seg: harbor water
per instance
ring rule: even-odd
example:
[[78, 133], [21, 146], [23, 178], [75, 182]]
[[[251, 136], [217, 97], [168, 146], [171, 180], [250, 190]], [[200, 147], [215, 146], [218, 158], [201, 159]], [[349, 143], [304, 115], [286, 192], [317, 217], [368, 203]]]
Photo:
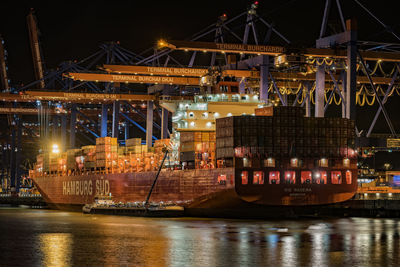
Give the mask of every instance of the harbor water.
[[79, 213], [49, 210], [39, 210], [24, 208], [0, 208], [0, 266], [179, 266], [365, 266], [400, 266], [400, 219], [358, 218], [289, 220], [259, 221], [191, 218], [147, 218], [95, 215], [86, 215]]

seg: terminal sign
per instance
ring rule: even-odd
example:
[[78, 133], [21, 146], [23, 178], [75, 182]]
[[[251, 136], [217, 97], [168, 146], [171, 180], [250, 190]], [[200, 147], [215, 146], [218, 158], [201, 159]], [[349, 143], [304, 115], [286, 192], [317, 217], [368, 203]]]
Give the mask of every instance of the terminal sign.
[[400, 147], [400, 139], [390, 138], [388, 138], [387, 141], [387, 147]]

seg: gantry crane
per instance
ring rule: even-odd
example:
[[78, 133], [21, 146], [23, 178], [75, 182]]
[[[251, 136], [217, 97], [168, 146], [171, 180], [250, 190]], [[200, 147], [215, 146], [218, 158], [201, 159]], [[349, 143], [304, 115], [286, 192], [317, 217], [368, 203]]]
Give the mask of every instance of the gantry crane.
[[[346, 68], [345, 75], [341, 80], [346, 83], [345, 93], [340, 92], [338, 84], [331, 70], [326, 71], [325, 67], [326, 63], [316, 64], [315, 81], [316, 86], [315, 95], [315, 117], [323, 117], [327, 106], [324, 104], [325, 91], [325, 87], [327, 72], [334, 83], [334, 88], [338, 93], [342, 101], [342, 116], [346, 117], [350, 119], [355, 119], [356, 88], [359, 81], [357, 81], [357, 57], [366, 75], [364, 81], [370, 84], [374, 92], [377, 101], [382, 111], [390, 129], [393, 135], [397, 135], [396, 134], [381, 99], [379, 98], [375, 80], [368, 71], [365, 61], [375, 61], [380, 62], [384, 61], [396, 63], [400, 62], [400, 53], [390, 52], [363, 51], [357, 48], [357, 23], [353, 20], [347, 20], [345, 24], [345, 29], [343, 33], [321, 38], [317, 40], [317, 48], [308, 48], [302, 49], [279, 46], [239, 44], [184, 41], [170, 41], [160, 40], [157, 46], [161, 49], [167, 49], [189, 51], [218, 52], [224, 54], [228, 53], [239, 54], [247, 54], [260, 56], [261, 69], [260, 86], [260, 97], [263, 101], [268, 99], [268, 81], [270, 78], [283, 104], [287, 106], [287, 102], [282, 98], [280, 94], [273, 76], [265, 66], [269, 64], [269, 59], [263, 56], [273, 56], [276, 58], [292, 55], [302, 56], [307, 58], [328, 59], [337, 59], [346, 61]], [[391, 88], [395, 81], [396, 77], [391, 79], [377, 78], [384, 81]], [[332, 48], [333, 44], [341, 44], [347, 48], [342, 48], [338, 47]], [[356, 129], [357, 136], [359, 134], [358, 129]]]

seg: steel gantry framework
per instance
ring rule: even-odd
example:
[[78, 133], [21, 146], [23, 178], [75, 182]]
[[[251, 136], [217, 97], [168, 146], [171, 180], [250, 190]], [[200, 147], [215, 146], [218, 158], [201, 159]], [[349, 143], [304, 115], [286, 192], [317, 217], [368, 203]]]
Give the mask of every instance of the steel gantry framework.
[[[393, 136], [398, 135], [385, 107], [390, 96], [399, 95], [399, 78], [400, 44], [358, 40], [356, 21], [346, 21], [340, 0], [326, 0], [320, 30], [314, 47], [300, 49], [292, 46], [292, 42], [264, 17], [258, 14], [258, 3], [254, 2], [243, 12], [231, 18], [224, 13], [212, 24], [183, 41], [161, 40], [156, 48], [152, 47], [140, 53], [134, 53], [124, 48], [117, 42], [104, 43], [96, 53], [82, 60], [62, 62], [55, 70], [45, 69], [40, 49], [36, 19], [32, 12], [27, 16], [36, 81], [19, 88], [9, 87], [4, 64], [0, 65], [3, 91], [0, 96], [0, 100], [4, 103], [0, 113], [8, 115], [12, 139], [4, 147], [11, 147], [12, 152], [21, 143], [22, 131], [37, 136], [32, 129], [24, 129], [21, 116], [31, 116], [38, 110], [39, 123], [43, 131], [39, 131], [40, 138], [59, 135], [63, 147], [74, 147], [77, 136], [93, 143], [93, 137], [110, 135], [119, 138], [122, 123], [125, 132], [123, 140], [134, 135], [129, 129], [129, 124], [146, 133], [146, 144], [150, 146], [153, 139], [168, 137], [168, 112], [157, 105], [159, 94], [175, 95], [178, 99], [185, 99], [181, 93], [217, 84], [202, 84], [202, 78], [208, 76], [237, 83], [240, 93], [250, 92], [259, 94], [262, 100], [276, 104], [305, 106], [307, 116], [311, 116], [314, 105], [314, 116], [324, 117], [331, 103], [341, 105], [343, 117], [356, 119], [355, 105], [372, 105], [376, 102], [379, 107], [365, 136], [370, 136], [381, 112]], [[330, 9], [336, 5], [342, 32], [332, 34], [327, 31]], [[357, 5], [399, 41], [399, 36], [377, 17], [364, 5], [354, 0]], [[20, 156], [13, 153], [7, 160], [15, 162]], [[12, 177], [18, 176], [14, 168]], [[160, 132], [153, 135], [153, 128]], [[362, 130], [356, 129], [358, 136]]]

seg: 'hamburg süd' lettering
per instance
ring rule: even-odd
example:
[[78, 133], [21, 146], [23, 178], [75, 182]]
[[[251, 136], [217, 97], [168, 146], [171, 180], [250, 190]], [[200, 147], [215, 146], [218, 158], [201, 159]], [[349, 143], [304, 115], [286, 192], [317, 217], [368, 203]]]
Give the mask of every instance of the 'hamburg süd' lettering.
[[64, 181], [63, 184], [63, 195], [89, 196], [93, 195], [94, 192], [96, 196], [97, 195], [108, 195], [110, 192], [110, 185], [109, 180], [106, 180], [103, 179], [99, 180], [95, 180], [95, 183], [91, 180], [79, 181]]

